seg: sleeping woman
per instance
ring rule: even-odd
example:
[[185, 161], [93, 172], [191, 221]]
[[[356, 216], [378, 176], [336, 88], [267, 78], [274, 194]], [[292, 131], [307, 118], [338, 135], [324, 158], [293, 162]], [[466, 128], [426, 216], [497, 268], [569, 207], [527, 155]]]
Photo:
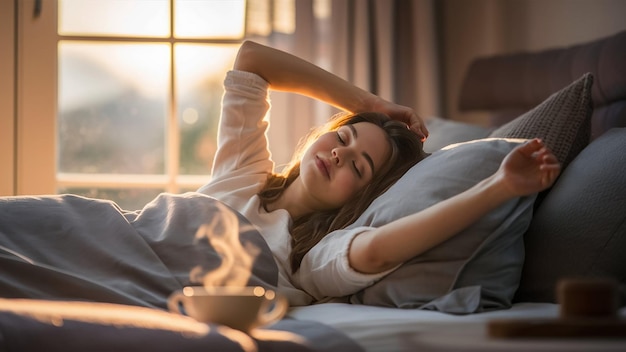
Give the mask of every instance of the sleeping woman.
[[[465, 192], [425, 210], [377, 228], [357, 228], [341, 235], [332, 237], [334, 252], [327, 252], [328, 246], [316, 247], [320, 240], [335, 230], [343, 228], [355, 221], [373, 200], [382, 193], [413, 165], [427, 156], [422, 149], [422, 142], [429, 134], [421, 118], [410, 108], [394, 104], [359, 88], [308, 62], [284, 52], [248, 41], [241, 46], [232, 71], [227, 74], [216, 156], [211, 181], [199, 190], [224, 202], [240, 212], [258, 228], [270, 247], [279, 267], [279, 287], [288, 297], [292, 305], [303, 305], [327, 297], [338, 297], [353, 293], [375, 282], [407, 260], [443, 242], [507, 200], [543, 190], [554, 182], [560, 171], [560, 165], [555, 157], [540, 140], [532, 140], [512, 150], [496, 173]], [[335, 117], [326, 125], [311, 134], [282, 173], [275, 174], [265, 135], [267, 124], [263, 119], [269, 108], [268, 90], [289, 91], [323, 101], [346, 112]]]
[[[362, 227], [341, 231], [356, 220], [372, 202], [414, 165], [427, 156], [422, 149], [422, 142], [429, 134], [421, 118], [410, 108], [395, 104], [359, 88], [313, 64], [282, 51], [248, 41], [242, 44], [232, 70], [227, 73], [218, 136], [218, 146], [210, 182], [199, 189], [192, 200], [181, 197], [185, 204], [165, 204], [166, 212], [126, 212], [108, 203], [110, 218], [94, 202], [80, 201], [68, 205], [69, 212], [61, 214], [59, 199], [0, 198], [0, 244], [0, 297], [75, 299], [144, 305], [162, 307], [168, 294], [184, 285], [188, 271], [174, 269], [167, 264], [183, 262], [194, 249], [163, 236], [158, 226], [178, 225], [188, 231], [203, 215], [194, 199], [216, 199], [237, 211], [257, 228], [271, 251], [278, 270], [277, 288], [295, 305], [306, 305], [328, 297], [339, 297], [354, 293], [372, 284], [408, 260], [442, 243], [509, 199], [538, 192], [552, 185], [560, 172], [559, 162], [540, 140], [531, 140], [513, 149], [504, 159], [496, 172], [466, 191], [424, 210], [379, 227]], [[266, 134], [268, 123], [264, 118], [270, 107], [270, 90], [286, 91], [311, 97], [343, 110], [325, 125], [314, 131], [302, 142], [290, 164], [278, 174], [271, 159]], [[171, 212], [185, 214], [185, 220], [174, 221]], [[28, 214], [17, 223], [13, 211]], [[143, 209], [156, 209], [154, 201]], [[77, 234], [73, 241], [69, 236], [69, 230]], [[37, 214], [33, 208], [35, 203], [40, 204]], [[30, 255], [42, 261], [31, 260]]]

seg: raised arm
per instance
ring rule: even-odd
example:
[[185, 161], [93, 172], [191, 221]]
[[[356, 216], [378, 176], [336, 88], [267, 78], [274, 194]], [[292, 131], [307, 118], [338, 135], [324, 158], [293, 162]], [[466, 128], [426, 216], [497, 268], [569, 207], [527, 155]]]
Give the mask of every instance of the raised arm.
[[540, 140], [535, 139], [517, 147], [508, 154], [497, 172], [468, 190], [417, 213], [405, 217], [376, 229], [360, 234], [353, 240], [349, 253], [350, 264], [355, 270], [366, 273], [378, 273], [392, 268], [430, 249], [455, 235], [504, 202], [515, 197], [527, 195], [543, 190], [553, 184], [560, 172], [560, 166], [556, 158], [543, 144]]
[[268, 82], [272, 90], [287, 91], [307, 96], [324, 102], [340, 109], [355, 113], [367, 111], [375, 111], [385, 113], [394, 119], [404, 122], [416, 133], [424, 138], [428, 136], [428, 131], [424, 125], [422, 119], [410, 108], [392, 103], [358, 87], [339, 77], [307, 61], [285, 52], [250, 41], [242, 43], [233, 69], [256, 73]]

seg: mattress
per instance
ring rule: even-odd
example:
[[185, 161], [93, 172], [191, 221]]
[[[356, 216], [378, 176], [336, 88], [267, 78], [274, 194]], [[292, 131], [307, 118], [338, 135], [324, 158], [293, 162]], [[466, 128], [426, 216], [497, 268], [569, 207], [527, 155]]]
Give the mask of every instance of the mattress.
[[[434, 311], [416, 310], [408, 310], [392, 308], [356, 305], [341, 303], [325, 303], [317, 305], [293, 308], [288, 315], [294, 319], [317, 321], [331, 326], [343, 332], [358, 343], [367, 351], [494, 351], [626, 351], [626, 336], [616, 339], [579, 338], [573, 339], [545, 339], [535, 338], [497, 339], [489, 337], [487, 333], [487, 322], [494, 319], [550, 319], [558, 317], [559, 312], [558, 305], [546, 303], [517, 303], [511, 309], [464, 315], [452, 315]], [[626, 318], [626, 308], [619, 311], [621, 319]]]

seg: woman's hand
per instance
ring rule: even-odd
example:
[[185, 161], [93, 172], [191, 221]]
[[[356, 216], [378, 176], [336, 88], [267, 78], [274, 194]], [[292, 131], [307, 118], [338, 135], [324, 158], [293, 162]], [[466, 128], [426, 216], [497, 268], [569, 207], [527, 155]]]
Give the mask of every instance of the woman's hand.
[[372, 104], [372, 110], [378, 112], [385, 113], [393, 119], [405, 123], [409, 129], [421, 137], [423, 142], [428, 137], [429, 133], [422, 118], [411, 108], [393, 103], [380, 98]]
[[504, 159], [497, 173], [507, 190], [509, 190], [513, 196], [523, 196], [542, 191], [546, 189], [552, 185], [560, 174], [561, 167], [557, 159], [554, 155], [545, 145], [540, 139], [533, 139], [513, 149]]

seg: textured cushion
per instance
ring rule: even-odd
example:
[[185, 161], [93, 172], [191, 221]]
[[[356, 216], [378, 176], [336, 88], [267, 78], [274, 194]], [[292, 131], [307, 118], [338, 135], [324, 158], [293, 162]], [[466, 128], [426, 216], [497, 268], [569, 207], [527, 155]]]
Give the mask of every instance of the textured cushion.
[[500, 127], [491, 133], [488, 137], [519, 138], [542, 138], [546, 144], [553, 152], [561, 163], [564, 169], [569, 163], [589, 142], [590, 136], [590, 121], [592, 110], [591, 90], [593, 82], [593, 75], [587, 73], [566, 87], [555, 93], [536, 107], [512, 121]]
[[[555, 302], [555, 285], [558, 279], [567, 276], [610, 276], [620, 281], [622, 288], [622, 297], [626, 291], [626, 257], [623, 252], [626, 247], [626, 167], [626, 127], [608, 131], [589, 145], [567, 168], [539, 207], [528, 231], [525, 235], [526, 249], [526, 258], [519, 290], [515, 297], [515, 301]], [[626, 297], [621, 298], [626, 304]]]
[[[518, 283], [523, 261], [523, 244], [522, 235], [526, 230], [531, 218], [534, 196], [509, 201], [487, 215], [479, 221], [449, 240], [404, 264], [381, 280], [351, 297], [353, 303], [393, 307], [434, 309], [452, 313], [469, 313], [490, 308], [501, 308], [509, 306]], [[395, 185], [373, 202], [353, 226], [369, 225], [379, 226], [404, 216], [417, 212], [467, 189], [496, 171], [505, 155], [522, 140], [484, 139], [449, 146], [434, 153], [408, 171]], [[470, 273], [471, 277], [459, 277], [468, 261], [476, 261], [484, 276], [479, 278], [475, 273]], [[457, 285], [459, 279], [463, 285]], [[483, 260], [482, 256], [490, 257]]]

